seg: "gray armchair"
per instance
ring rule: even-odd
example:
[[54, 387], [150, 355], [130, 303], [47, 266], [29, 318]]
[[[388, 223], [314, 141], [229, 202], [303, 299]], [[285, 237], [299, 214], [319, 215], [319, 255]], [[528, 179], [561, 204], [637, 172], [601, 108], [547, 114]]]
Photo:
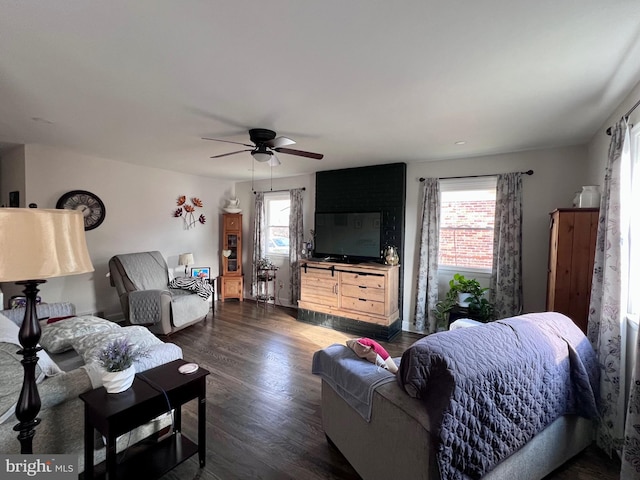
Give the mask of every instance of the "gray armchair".
[[168, 267], [161, 253], [157, 251], [114, 255], [109, 261], [110, 281], [112, 286], [116, 287], [125, 319], [130, 323], [145, 325], [155, 334], [166, 335], [196, 323], [206, 318], [209, 311], [209, 302], [191, 291], [169, 288]]

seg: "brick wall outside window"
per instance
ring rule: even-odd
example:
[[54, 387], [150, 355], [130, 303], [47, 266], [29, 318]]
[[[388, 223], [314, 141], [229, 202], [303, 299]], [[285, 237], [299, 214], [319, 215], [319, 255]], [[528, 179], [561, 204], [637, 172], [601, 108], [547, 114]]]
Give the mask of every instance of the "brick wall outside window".
[[442, 201], [441, 207], [439, 251], [439, 262], [440, 266], [465, 267], [492, 269], [493, 235], [495, 207], [495, 200], [459, 200], [457, 201]]

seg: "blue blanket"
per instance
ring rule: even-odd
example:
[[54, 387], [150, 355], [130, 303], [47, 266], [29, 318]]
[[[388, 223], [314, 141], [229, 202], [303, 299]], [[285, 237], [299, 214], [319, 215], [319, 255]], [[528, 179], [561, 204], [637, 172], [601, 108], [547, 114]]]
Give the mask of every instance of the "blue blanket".
[[596, 403], [598, 379], [597, 358], [588, 340], [569, 318], [557, 313], [527, 314], [481, 326], [434, 334], [419, 340], [403, 354], [397, 378], [399, 383], [411, 396], [423, 399], [430, 413], [440, 419], [437, 434], [437, 461], [442, 480], [480, 478], [500, 462], [520, 448], [539, 432], [563, 414], [575, 414], [594, 419], [598, 414]]
[[370, 421], [373, 395], [376, 388], [395, 379], [395, 375], [383, 368], [379, 367], [356, 355], [353, 350], [344, 345], [334, 344], [313, 354], [312, 373], [321, 376], [336, 392], [342, 398], [358, 412], [366, 421]]

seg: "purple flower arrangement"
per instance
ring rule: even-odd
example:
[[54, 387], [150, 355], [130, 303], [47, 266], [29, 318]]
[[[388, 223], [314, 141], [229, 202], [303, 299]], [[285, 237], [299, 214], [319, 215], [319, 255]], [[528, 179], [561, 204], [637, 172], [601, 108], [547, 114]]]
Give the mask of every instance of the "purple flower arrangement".
[[116, 372], [125, 370], [131, 366], [136, 359], [147, 355], [146, 351], [140, 349], [134, 345], [129, 343], [126, 338], [120, 338], [112, 341], [102, 349], [98, 355], [97, 360], [101, 367], [108, 372]]

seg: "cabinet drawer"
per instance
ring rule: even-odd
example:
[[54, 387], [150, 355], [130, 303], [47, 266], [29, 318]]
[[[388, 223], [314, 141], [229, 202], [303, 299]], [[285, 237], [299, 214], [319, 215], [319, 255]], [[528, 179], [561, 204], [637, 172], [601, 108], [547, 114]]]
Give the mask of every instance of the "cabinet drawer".
[[341, 272], [340, 275], [341, 282], [343, 285], [345, 284], [369, 287], [378, 288], [385, 288], [385, 276], [381, 275], [371, 275], [361, 274], [349, 272]]
[[341, 296], [341, 308], [369, 314], [384, 315], [384, 303], [376, 301], [366, 299], [362, 299], [354, 297], [349, 297]]
[[241, 215], [232, 215], [226, 214], [228, 215], [224, 215], [224, 229], [227, 231], [240, 231], [242, 226], [241, 221]]
[[383, 289], [346, 284], [343, 284], [341, 290], [341, 294], [348, 297], [361, 298], [380, 302], [384, 302], [385, 298], [385, 293], [384, 289]]

